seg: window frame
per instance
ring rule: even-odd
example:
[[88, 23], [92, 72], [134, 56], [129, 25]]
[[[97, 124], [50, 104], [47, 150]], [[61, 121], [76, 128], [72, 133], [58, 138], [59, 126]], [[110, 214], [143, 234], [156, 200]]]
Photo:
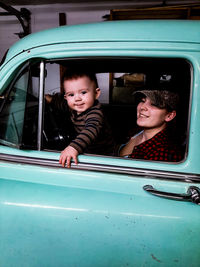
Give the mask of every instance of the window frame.
[[[103, 61], [107, 60], [111, 60], [115, 61], [116, 60], [123, 61], [127, 60], [127, 59], [131, 61], [152, 62], [155, 60], [159, 61], [163, 60], [167, 62], [170, 62], [171, 67], [172, 66], [171, 62], [174, 60], [175, 61], [181, 61], [185, 62], [189, 70], [188, 72], [190, 76], [190, 85], [188, 85], [188, 92], [189, 98], [187, 102], [188, 106], [187, 119], [187, 125], [185, 126], [186, 132], [186, 145], [184, 151], [185, 151], [183, 159], [179, 162], [175, 163], [177, 164], [186, 160], [188, 152], [189, 140], [190, 119], [191, 107], [192, 84], [193, 74], [193, 69], [192, 64], [187, 58], [179, 57], [165, 57], [161, 56], [157, 57], [147, 56], [141, 57], [143, 56], [95, 56], [87, 57], [82, 56], [84, 57], [74, 57], [58, 59], [49, 59], [45, 60], [45, 64], [50, 63], [58, 63], [63, 61], [68, 63], [66, 64], [68, 64], [72, 62], [75, 64], [80, 61], [84, 62], [87, 61], [96, 61], [100, 60]], [[109, 102], [108, 106], [113, 104], [109, 97]], [[89, 154], [88, 155], [92, 156], [95, 154]], [[109, 89], [109, 95], [110, 97], [110, 87]], [[166, 162], [171, 164], [173, 162]], [[98, 155], [96, 156], [100, 156], [102, 155]], [[143, 159], [140, 160], [143, 161]]]
[[[13, 85], [16, 81], [25, 68], [32, 65], [32, 64], [38, 62], [36, 63], [44, 64], [43, 69], [43, 70], [40, 69], [40, 94], [41, 92], [39, 103], [40, 109], [38, 119], [38, 124], [37, 145], [37, 150], [40, 151], [46, 151], [43, 147], [42, 135], [44, 119], [44, 96], [45, 78], [45, 74], [46, 68], [45, 67], [47, 63], [66, 61], [67, 62], [71, 61], [76, 62], [80, 60], [86, 61], [89, 60], [100, 60], [98, 59], [104, 60], [104, 59], [108, 60], [112, 59], [116, 60], [124, 60], [128, 58], [131, 60], [131, 59], [136, 60], [144, 59], [151, 60], [155, 58], [153, 57], [139, 57], [133, 56], [135, 57], [119, 56], [120, 57], [114, 56], [116, 57], [82, 57], [55, 59], [45, 59], [39, 58], [27, 61], [23, 65], [19, 70], [17, 74], [11, 82], [9, 86], [9, 90], [11, 89]], [[191, 99], [191, 90], [192, 80], [193, 74], [191, 66], [192, 66], [191, 61], [190, 63], [188, 59], [180, 57], [175, 58], [169, 57], [165, 58], [163, 57], [159, 57], [159, 59], [165, 59], [169, 60], [177, 59], [184, 60], [190, 67], [190, 79], [191, 77], [190, 86], [190, 101]], [[183, 159], [183, 161], [187, 158], [188, 148], [189, 131], [190, 117], [191, 102], [188, 101], [188, 105], [189, 107], [188, 111], [187, 126], [187, 138], [186, 143], [185, 156]], [[104, 156], [98, 155], [90, 154], [90, 156], [98, 156], [102, 157]], [[20, 148], [22, 147], [17, 147]]]

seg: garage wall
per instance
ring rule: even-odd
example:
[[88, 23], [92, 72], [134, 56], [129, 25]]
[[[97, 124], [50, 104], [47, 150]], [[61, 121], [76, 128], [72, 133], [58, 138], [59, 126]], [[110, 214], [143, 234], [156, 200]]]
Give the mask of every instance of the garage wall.
[[[59, 13], [65, 13], [67, 17], [67, 24], [69, 25], [81, 23], [98, 22], [103, 20], [103, 16], [110, 13], [110, 9], [114, 9], [131, 8], [140, 7], [159, 6], [163, 5], [163, 0], [150, 0], [132, 1], [128, 0], [120, 1], [118, 0], [114, 1], [104, 0], [102, 1], [94, 1], [84, 2], [78, 3], [78, 1], [74, 1], [77, 3], [59, 4], [42, 5], [12, 6], [16, 9], [20, 11], [21, 8], [27, 8], [31, 13], [31, 32], [37, 32], [37, 31], [53, 27], [59, 26]], [[3, 56], [3, 55], [8, 48], [20, 38], [13, 33], [18, 33], [22, 31], [21, 25], [18, 21], [15, 16], [0, 16], [0, 62]], [[165, 3], [167, 5], [173, 5], [180, 4], [180, 0], [166, 0]], [[182, 0], [181, 4], [195, 3], [199, 3], [199, 0]], [[5, 12], [5, 10], [0, 8], [0, 12]]]
[[[31, 32], [36, 32], [41, 30], [59, 26], [59, 13], [65, 13], [67, 18], [67, 24], [70, 25], [82, 23], [98, 22], [104, 20], [102, 18], [105, 14], [109, 14], [109, 9], [105, 10], [99, 9], [95, 10], [91, 7], [89, 9], [86, 5], [74, 4], [52, 4], [54, 5], [28, 6], [25, 7], [31, 12]], [[20, 38], [14, 33], [18, 33], [22, 31], [21, 25], [18, 21], [15, 16], [0, 16], [0, 61], [4, 54], [9, 47]], [[20, 11], [20, 8], [23, 8], [23, 6], [12, 6], [16, 9]], [[0, 8], [0, 12], [5, 12], [5, 11]]]
[[[82, 23], [98, 22], [104, 20], [102, 17], [110, 12], [109, 10], [103, 10], [99, 8], [96, 11], [92, 8], [88, 8], [84, 5], [76, 4], [77, 5], [56, 4], [52, 5], [30, 6], [25, 7], [31, 12], [31, 33], [35, 32], [53, 27], [59, 27], [59, 13], [66, 13], [67, 25], [72, 25]], [[15, 33], [22, 32], [22, 28], [15, 16], [0, 16], [0, 62], [2, 59], [4, 54], [9, 47], [14, 43], [20, 39]], [[51, 94], [55, 92], [55, 88], [59, 88], [60, 84], [60, 80], [58, 80], [59, 74], [59, 69], [52, 66], [55, 69], [47, 71], [51, 71], [52, 75], [49, 75], [49, 78], [46, 84], [46, 92]], [[108, 102], [108, 90], [101, 95], [100, 101], [104, 102]], [[105, 82], [105, 79], [98, 79], [100, 86]], [[20, 8], [23, 8], [23, 6], [12, 6], [16, 9], [20, 11]], [[108, 83], [108, 77], [106, 76], [107, 85]]]

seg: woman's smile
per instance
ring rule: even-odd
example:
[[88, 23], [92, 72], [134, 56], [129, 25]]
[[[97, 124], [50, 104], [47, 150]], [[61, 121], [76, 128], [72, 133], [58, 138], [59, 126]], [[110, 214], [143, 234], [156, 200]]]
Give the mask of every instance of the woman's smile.
[[145, 128], [151, 129], [156, 129], [160, 130], [165, 127], [166, 121], [166, 117], [168, 113], [166, 110], [167, 109], [161, 109], [151, 104], [151, 100], [147, 97], [143, 99], [142, 100], [138, 105], [137, 108], [137, 122], [138, 126]]
[[142, 113], [139, 113], [138, 119], [139, 118], [147, 118], [150, 117]]

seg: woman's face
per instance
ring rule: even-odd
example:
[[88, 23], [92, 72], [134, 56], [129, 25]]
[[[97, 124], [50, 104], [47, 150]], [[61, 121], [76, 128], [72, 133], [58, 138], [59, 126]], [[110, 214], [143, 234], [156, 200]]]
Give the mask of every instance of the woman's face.
[[170, 120], [169, 119], [170, 112], [169, 112], [165, 109], [161, 109], [151, 104], [151, 102], [149, 98], [148, 97], [144, 97], [139, 103], [137, 107], [137, 125], [144, 128], [149, 129], [164, 129], [166, 126], [166, 122]]

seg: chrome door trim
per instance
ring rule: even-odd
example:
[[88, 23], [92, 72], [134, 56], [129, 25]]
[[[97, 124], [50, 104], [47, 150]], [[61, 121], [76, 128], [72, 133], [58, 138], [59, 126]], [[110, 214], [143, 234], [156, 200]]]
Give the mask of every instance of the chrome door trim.
[[[108, 165], [88, 163], [81, 163], [81, 162], [77, 165], [73, 163], [71, 165], [71, 169], [76, 170], [94, 171], [96, 172], [113, 173], [118, 174], [131, 175], [148, 178], [153, 179], [151, 178], [156, 178], [164, 180], [169, 180], [185, 182], [190, 183], [200, 183], [200, 174], [195, 174], [175, 172], [163, 171], [159, 170], [147, 169], [137, 168], [125, 167], [121, 167], [114, 165]], [[43, 166], [55, 168], [64, 168], [59, 164], [58, 160], [29, 157], [11, 155], [0, 153], [0, 160], [12, 163], [28, 164], [33, 165]]]

